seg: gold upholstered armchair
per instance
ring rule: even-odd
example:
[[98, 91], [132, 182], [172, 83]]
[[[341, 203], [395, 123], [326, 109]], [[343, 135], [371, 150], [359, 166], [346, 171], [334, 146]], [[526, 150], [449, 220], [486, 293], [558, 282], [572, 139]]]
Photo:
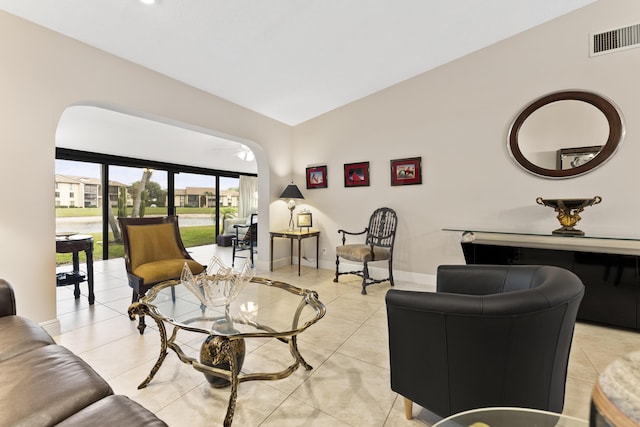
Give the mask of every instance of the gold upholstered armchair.
[[[372, 284], [389, 281], [391, 286], [394, 286], [392, 263], [393, 259], [393, 252], [397, 223], [397, 214], [392, 208], [383, 207], [374, 211], [370, 218], [368, 227], [360, 232], [351, 232], [341, 229], [337, 231], [342, 234], [342, 245], [336, 248], [336, 270], [334, 282], [338, 282], [339, 275], [354, 274], [362, 277], [362, 294], [366, 294], [366, 287]], [[387, 260], [388, 266], [388, 277], [383, 279], [374, 279], [370, 277], [368, 263]], [[361, 270], [340, 272], [340, 258], [359, 263], [363, 265]], [[346, 235], [354, 236], [365, 235], [365, 242], [358, 244], [346, 244]]]
[[[133, 290], [132, 303], [138, 301], [150, 289], [157, 284], [171, 280], [179, 280], [186, 261], [193, 274], [199, 274], [206, 268], [191, 258], [186, 250], [180, 236], [177, 216], [165, 216], [167, 217], [119, 218], [124, 246], [124, 256], [129, 285]], [[145, 326], [144, 317], [140, 315], [138, 328], [141, 335], [144, 331]], [[172, 296], [175, 302], [174, 287], [172, 287]]]

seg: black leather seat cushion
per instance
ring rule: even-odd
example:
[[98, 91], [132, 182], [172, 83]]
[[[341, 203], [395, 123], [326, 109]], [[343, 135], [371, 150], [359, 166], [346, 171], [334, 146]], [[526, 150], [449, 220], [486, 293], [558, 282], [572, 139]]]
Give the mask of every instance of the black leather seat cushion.
[[0, 370], [2, 377], [0, 384], [0, 426], [13, 427], [22, 426], [29, 427], [54, 425], [102, 398], [112, 394], [110, 386], [87, 364], [64, 347], [57, 345], [47, 345], [0, 362]]

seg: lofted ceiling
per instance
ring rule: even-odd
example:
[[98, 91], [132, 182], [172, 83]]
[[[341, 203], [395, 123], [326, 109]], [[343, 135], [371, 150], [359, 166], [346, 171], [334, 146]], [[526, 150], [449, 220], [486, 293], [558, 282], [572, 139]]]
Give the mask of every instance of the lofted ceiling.
[[[136, 0], [0, 0], [0, 9], [141, 65], [286, 124], [296, 125], [596, 1], [594, 0], [217, 0], [157, 0], [153, 6]], [[204, 167], [257, 173], [256, 161], [238, 163], [234, 153], [243, 148], [241, 144], [187, 130], [90, 107], [74, 107], [66, 111], [60, 122], [56, 139], [56, 146], [104, 153], [183, 163]]]
[[451, 61], [591, 3], [596, 0], [225, 0], [157, 0], [153, 6], [136, 0], [0, 0], [1, 9], [171, 77], [289, 125], [295, 125]]

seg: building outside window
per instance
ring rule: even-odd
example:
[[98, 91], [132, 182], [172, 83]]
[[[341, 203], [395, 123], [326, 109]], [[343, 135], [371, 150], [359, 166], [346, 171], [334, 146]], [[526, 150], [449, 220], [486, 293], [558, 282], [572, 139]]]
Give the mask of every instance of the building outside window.
[[[201, 170], [206, 173], [192, 173], [178, 170], [189, 166], [171, 165], [169, 169], [163, 169], [161, 164], [149, 164], [142, 160], [123, 158], [92, 153], [75, 155], [74, 150], [57, 149], [56, 169], [55, 182], [56, 232], [61, 233], [74, 232], [93, 235], [94, 239], [94, 259], [118, 258], [124, 254], [117, 222], [118, 216], [131, 216], [137, 187], [144, 176], [143, 172], [151, 171], [140, 210], [140, 216], [162, 216], [172, 213], [180, 216], [180, 229], [186, 247], [215, 244], [215, 238], [222, 229], [224, 219], [238, 217], [240, 175], [232, 172]], [[105, 195], [109, 200], [108, 219], [103, 205], [103, 186], [108, 176], [108, 190]], [[67, 262], [57, 256], [58, 264]]]

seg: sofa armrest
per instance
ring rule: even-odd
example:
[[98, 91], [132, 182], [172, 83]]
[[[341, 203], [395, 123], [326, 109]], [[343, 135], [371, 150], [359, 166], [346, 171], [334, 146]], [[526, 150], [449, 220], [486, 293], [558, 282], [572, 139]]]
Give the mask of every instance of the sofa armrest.
[[3, 279], [0, 279], [0, 317], [14, 315], [16, 315], [16, 310], [15, 297], [13, 289], [10, 284]]
[[247, 222], [249, 218], [228, 218], [230, 219], [225, 219], [223, 222], [224, 227], [223, 228], [223, 232], [226, 234], [231, 234], [235, 231], [233, 231], [233, 226], [236, 225], [242, 225], [247, 224]]

